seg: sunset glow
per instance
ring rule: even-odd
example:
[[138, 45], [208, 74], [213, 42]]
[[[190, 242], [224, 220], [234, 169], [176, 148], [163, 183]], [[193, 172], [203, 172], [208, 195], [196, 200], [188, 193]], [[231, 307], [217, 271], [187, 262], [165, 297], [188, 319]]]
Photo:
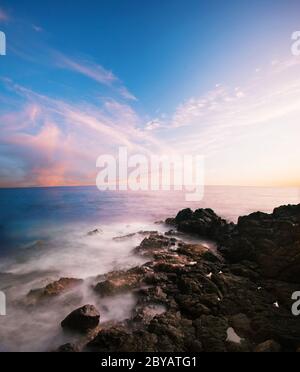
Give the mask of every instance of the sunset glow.
[[[189, 8], [182, 11], [182, 3], [175, 0], [169, 10], [164, 4], [155, 24], [151, 25], [146, 9], [123, 18], [115, 12], [110, 21], [120, 23], [118, 29], [111, 30], [109, 22], [104, 20], [106, 9], [102, 13], [100, 4], [93, 3], [94, 11], [89, 8], [89, 14], [98, 14], [89, 21], [94, 25], [93, 31], [84, 18], [85, 12], [83, 3], [79, 1], [76, 6], [66, 5], [57, 19], [48, 16], [40, 5], [31, 3], [31, 17], [25, 16], [21, 4], [15, 10], [12, 2], [1, 1], [0, 26], [9, 37], [8, 55], [0, 59], [0, 187], [79, 185], [94, 185], [96, 177], [96, 158], [102, 154], [116, 154], [119, 146], [126, 146], [131, 154], [199, 154], [206, 158], [205, 176], [207, 185], [222, 185], [300, 186], [300, 148], [298, 144], [300, 133], [300, 58], [291, 53], [293, 31], [300, 26], [296, 22], [300, 4], [292, 0], [272, 8], [272, 14], [267, 16], [270, 1], [265, 1], [258, 18], [253, 19], [258, 1], [253, 5], [239, 5], [239, 16], [234, 21], [234, 26], [239, 28], [241, 36], [229, 34], [224, 27], [232, 21], [231, 15], [196, 1], [189, 1]], [[68, 11], [72, 20], [82, 16], [82, 38], [74, 28], [77, 22], [65, 23], [65, 15]], [[146, 25], [135, 31], [132, 22], [144, 17]], [[114, 46], [114, 40], [123, 37], [126, 56], [119, 44]], [[104, 36], [111, 33], [110, 43], [104, 43]], [[173, 40], [166, 40], [170, 31], [176, 35]], [[63, 45], [60, 36], [61, 30], [65, 32]], [[114, 1], [110, 4], [112, 11], [118, 2]], [[273, 29], [279, 21], [281, 28]]]

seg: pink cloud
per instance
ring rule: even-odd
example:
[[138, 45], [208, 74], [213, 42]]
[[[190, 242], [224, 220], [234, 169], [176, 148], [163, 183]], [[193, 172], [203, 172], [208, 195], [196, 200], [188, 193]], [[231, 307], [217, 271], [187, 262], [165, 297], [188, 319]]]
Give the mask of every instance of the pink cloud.
[[0, 142], [5, 150], [2, 155], [8, 159], [14, 160], [11, 172], [1, 170], [7, 186], [50, 186], [95, 184], [97, 171], [96, 166], [96, 160], [99, 155], [117, 153], [119, 146], [126, 146], [129, 152], [149, 154], [153, 152], [160, 153], [166, 147], [149, 132], [143, 130], [143, 120], [131, 106], [114, 100], [108, 99], [97, 106], [85, 102], [69, 103], [65, 101], [44, 96], [6, 80], [5, 84], [27, 102], [21, 110], [0, 115], [2, 130]]

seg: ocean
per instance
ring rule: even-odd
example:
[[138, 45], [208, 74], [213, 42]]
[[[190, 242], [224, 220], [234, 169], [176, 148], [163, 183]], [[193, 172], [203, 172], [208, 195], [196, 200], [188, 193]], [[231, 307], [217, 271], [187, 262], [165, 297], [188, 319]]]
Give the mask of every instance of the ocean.
[[[204, 199], [200, 202], [191, 203], [185, 202], [185, 195], [180, 192], [100, 192], [94, 187], [70, 187], [52, 188], [0, 189], [0, 291], [5, 293], [7, 300], [7, 316], [0, 316], [0, 351], [36, 351], [53, 350], [64, 343], [72, 341], [74, 335], [62, 333], [59, 322], [74, 309], [88, 303], [96, 305], [100, 309], [102, 322], [126, 319], [135, 305], [135, 297], [130, 293], [108, 299], [99, 299], [94, 293], [89, 282], [90, 278], [115, 270], [127, 269], [144, 263], [143, 259], [134, 255], [132, 251], [142, 240], [142, 236], [135, 236], [123, 242], [114, 241], [113, 238], [140, 231], [166, 231], [167, 227], [154, 223], [174, 216], [181, 209], [188, 207], [193, 209], [202, 208], [211, 208], [222, 217], [230, 221], [236, 222], [239, 216], [258, 211], [271, 212], [275, 207], [286, 204], [300, 204], [300, 189], [292, 188], [216, 187], [205, 187]], [[52, 306], [29, 307], [24, 304], [24, 300], [30, 290], [42, 287], [62, 277], [86, 279], [86, 283], [75, 296], [63, 296], [53, 302]], [[99, 234], [89, 236], [88, 232], [99, 229]], [[201, 241], [209, 246], [214, 243]]]

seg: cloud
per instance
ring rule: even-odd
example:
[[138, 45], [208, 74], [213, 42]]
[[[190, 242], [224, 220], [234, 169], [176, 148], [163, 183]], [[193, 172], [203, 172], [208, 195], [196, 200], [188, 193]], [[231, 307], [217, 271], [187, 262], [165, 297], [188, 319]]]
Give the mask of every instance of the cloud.
[[87, 60], [72, 59], [56, 51], [53, 53], [55, 61], [58, 66], [62, 68], [68, 69], [75, 72], [87, 77], [101, 84], [105, 85], [114, 89], [118, 92], [120, 96], [127, 100], [136, 101], [138, 99], [124, 86], [123, 86], [119, 78], [114, 75], [113, 72], [106, 69], [102, 66], [91, 61]]
[[0, 186], [8, 185], [21, 186], [50, 186], [95, 184], [97, 170], [95, 164], [99, 155], [117, 153], [119, 146], [126, 146], [129, 152], [148, 154], [155, 150], [158, 154], [164, 149], [164, 145], [158, 140], [142, 129], [143, 120], [129, 105], [110, 99], [105, 100], [101, 105], [95, 105], [85, 102], [70, 103], [61, 99], [55, 99], [35, 92], [17, 84], [8, 79], [4, 79], [7, 88], [15, 93], [24, 101], [23, 106], [20, 110], [0, 114], [1, 131], [0, 148], [0, 162], [2, 170], [7, 169], [8, 165], [7, 159], [14, 159], [10, 176], [8, 171], [0, 182]]
[[[267, 70], [255, 73], [253, 77], [238, 87], [230, 87], [219, 84], [213, 89], [199, 97], [189, 99], [178, 106], [174, 113], [166, 119], [150, 121], [147, 125], [147, 130], [152, 131], [163, 128], [172, 136], [172, 132], [178, 134], [180, 131], [180, 138], [174, 138], [174, 143], [181, 148], [206, 149], [208, 145], [214, 152], [218, 147], [217, 142], [224, 145], [226, 136], [232, 135], [232, 131], [246, 130], [261, 125], [266, 125], [279, 120], [284, 120], [287, 116], [292, 115], [296, 118], [300, 113], [300, 82], [299, 73], [300, 61], [298, 57], [271, 63]], [[220, 144], [219, 149], [223, 148]]]
[[137, 101], [137, 98], [130, 92], [129, 91], [126, 87], [121, 87], [120, 89], [119, 87], [119, 92], [122, 97], [128, 100]]
[[57, 58], [56, 62], [60, 67], [69, 69], [76, 72], [88, 77], [96, 81], [96, 82], [110, 86], [113, 82], [117, 81], [117, 79], [112, 72], [107, 70], [100, 65], [98, 65], [92, 62], [86, 61], [80, 61], [67, 57], [60, 53], [56, 52], [56, 56]]

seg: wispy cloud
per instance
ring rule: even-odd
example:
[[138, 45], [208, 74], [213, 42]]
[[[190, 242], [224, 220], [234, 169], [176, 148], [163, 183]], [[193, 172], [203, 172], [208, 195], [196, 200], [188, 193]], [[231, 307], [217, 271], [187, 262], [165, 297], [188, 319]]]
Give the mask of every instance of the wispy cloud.
[[[130, 152], [147, 153], [152, 151], [161, 152], [165, 146], [158, 140], [142, 130], [143, 119], [128, 105], [109, 98], [98, 106], [85, 102], [70, 103], [64, 100], [52, 98], [35, 92], [17, 84], [8, 79], [3, 79], [4, 84], [24, 100], [23, 107], [19, 110], [0, 115], [2, 156], [2, 171], [7, 175], [0, 181], [0, 186], [14, 185], [19, 186], [46, 186], [95, 184], [96, 170], [95, 166], [97, 157], [102, 154], [116, 154], [119, 146], [126, 146]], [[6, 169], [7, 159], [14, 159], [14, 170], [10, 177]]]
[[156, 119], [148, 123], [147, 129], [151, 131], [165, 129], [169, 131], [181, 131], [180, 140], [175, 139], [177, 146], [186, 146], [199, 149], [204, 143], [212, 145], [215, 151], [216, 139], [224, 145], [224, 138], [229, 131], [266, 124], [281, 120], [290, 115], [300, 115], [300, 80], [299, 75], [300, 61], [298, 57], [287, 60], [272, 62], [265, 70], [259, 71], [250, 79], [239, 86], [228, 87], [218, 84], [210, 91], [197, 98], [191, 98], [179, 105], [172, 116], [166, 119]]
[[87, 60], [77, 59], [68, 57], [56, 51], [53, 53], [55, 62], [59, 67], [68, 69], [75, 72], [85, 76], [99, 83], [110, 87], [116, 90], [120, 95], [122, 97], [128, 100], [136, 101], [137, 99], [121, 82], [119, 78], [115, 76], [113, 72], [104, 68], [104, 67], [91, 61]]
[[57, 63], [60, 67], [69, 69], [75, 72], [79, 73], [88, 77], [92, 79], [101, 84], [110, 85], [118, 80], [111, 71], [107, 70], [101, 66], [89, 61], [80, 61], [67, 57], [60, 53], [56, 52]]

